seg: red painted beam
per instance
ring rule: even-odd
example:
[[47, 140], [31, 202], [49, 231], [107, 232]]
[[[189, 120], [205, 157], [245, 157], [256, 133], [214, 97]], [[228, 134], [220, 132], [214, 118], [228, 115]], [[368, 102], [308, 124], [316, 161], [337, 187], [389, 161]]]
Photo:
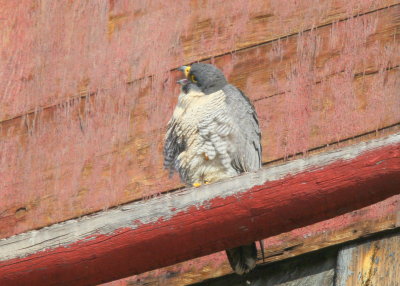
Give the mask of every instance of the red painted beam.
[[195, 189], [188, 189], [145, 201], [137, 202], [112, 210], [8, 238], [0, 241], [0, 285], [91, 285], [158, 268], [246, 243], [330, 218], [371, 204], [400, 193], [400, 133], [391, 136], [294, 161], [222, 182]]

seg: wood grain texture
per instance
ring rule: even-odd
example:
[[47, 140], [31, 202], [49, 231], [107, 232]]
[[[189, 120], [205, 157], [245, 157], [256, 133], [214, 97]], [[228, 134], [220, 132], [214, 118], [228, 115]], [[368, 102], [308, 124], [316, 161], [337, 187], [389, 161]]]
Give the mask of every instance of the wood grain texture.
[[[305, 33], [301, 36], [241, 51], [232, 56], [228, 55], [214, 60], [217, 65], [223, 67], [230, 80], [252, 97], [255, 103], [261, 122], [263, 133], [264, 161], [268, 161], [291, 154], [345, 138], [399, 122], [400, 116], [400, 76], [394, 71], [383, 72], [385, 68], [395, 67], [400, 64], [400, 42], [398, 38], [400, 19], [400, 6], [389, 9]], [[359, 34], [360, 29], [365, 33]]]
[[[307, 253], [372, 235], [386, 230], [400, 228], [400, 195], [397, 195], [376, 204], [324, 221], [318, 223], [265, 239], [264, 242], [265, 262], [261, 257], [261, 250], [259, 254], [258, 264], [270, 263], [279, 261]], [[184, 262], [168, 267], [103, 284], [103, 286], [125, 286], [130, 285], [163, 286], [181, 286], [196, 283], [226, 275], [233, 274], [226, 257], [225, 251], [214, 254]]]
[[280, 1], [238, 0], [220, 2], [191, 0], [183, 6], [171, 0], [167, 1], [155, 0], [145, 3], [139, 0], [131, 1], [37, 1], [33, 0], [15, 1], [2, 0], [0, 4], [1, 34], [2, 43], [0, 55], [0, 120], [8, 119], [55, 104], [61, 104], [72, 97], [101, 89], [111, 88], [149, 75], [156, 75], [159, 83], [164, 82], [164, 73], [183, 64], [239, 49], [348, 18], [399, 3], [399, 0], [365, 0], [361, 2], [356, 0], [313, 0], [289, 1], [281, 6]]
[[336, 286], [354, 286], [391, 285], [396, 286], [400, 285], [400, 234], [398, 231], [396, 234], [385, 237], [380, 237], [364, 243], [357, 243], [343, 248], [339, 253], [337, 267]]
[[201, 283], [190, 284], [194, 286], [245, 286], [249, 285], [260, 286], [334, 286], [334, 280], [336, 259], [337, 251], [327, 251], [300, 257], [283, 262], [277, 263], [259, 268], [253, 271], [245, 277], [241, 277], [237, 275], [231, 275], [222, 277]]
[[[177, 178], [167, 179], [167, 173], [162, 168], [162, 143], [165, 126], [176, 100], [177, 88], [174, 81], [176, 72], [145, 79], [120, 83], [93, 92], [91, 96], [76, 99], [1, 123], [0, 162], [0, 194], [2, 198], [2, 211], [0, 215], [0, 238], [34, 229], [169, 190], [182, 187]], [[259, 115], [263, 134], [264, 162], [271, 161], [400, 122], [399, 69], [399, 9], [398, 5], [332, 25], [294, 35], [283, 40], [271, 42], [217, 58], [216, 63], [222, 67], [232, 82], [242, 88], [254, 101]], [[92, 89], [85, 88], [83, 94]]]
[[1, 241], [0, 283], [10, 285], [44, 285], [85, 285], [108, 281], [128, 275], [140, 273], [247, 243], [336, 216], [374, 203], [399, 193], [400, 175], [400, 133], [391, 136], [312, 156], [306, 159], [300, 159], [203, 187], [179, 191], [146, 201], [140, 201], [112, 210], [19, 235]]

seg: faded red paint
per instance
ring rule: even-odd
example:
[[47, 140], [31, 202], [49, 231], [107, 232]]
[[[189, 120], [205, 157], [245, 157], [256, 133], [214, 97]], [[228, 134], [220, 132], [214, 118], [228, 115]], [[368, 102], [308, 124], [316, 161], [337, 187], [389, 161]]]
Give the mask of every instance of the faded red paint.
[[[400, 64], [400, 41], [397, 36], [400, 5], [389, 10], [384, 10], [305, 33], [297, 37], [292, 37], [216, 59], [215, 63], [223, 68], [230, 80], [243, 89], [255, 102], [263, 129], [264, 160], [269, 161], [284, 156], [307, 151], [312, 146], [319, 146], [400, 122], [400, 75], [398, 69], [388, 71], [384, 69], [396, 67]], [[364, 73], [373, 73], [368, 76], [360, 77]]]
[[[152, 74], [161, 75], [165, 72], [180, 65], [253, 44], [294, 33], [332, 21], [390, 5], [399, 2], [394, 0], [337, 1], [333, 4], [327, 0], [305, 0], [287, 3], [282, 6], [279, 1], [237, 0], [221, 2], [207, 1], [200, 2], [192, 0], [185, 5], [180, 5], [173, 1], [156, 0], [145, 3], [139, 0], [101, 1], [46, 1], [40, 2], [32, 0], [16, 1], [1, 0], [0, 19], [3, 28], [0, 35], [2, 42], [1, 59], [4, 64], [0, 65], [0, 91], [1, 99], [0, 120], [21, 115], [31, 110], [61, 103], [75, 95], [104, 88], [111, 88], [128, 81]], [[264, 15], [270, 15], [263, 18], [256, 18]], [[195, 33], [198, 29], [203, 33]]]
[[[0, 123], [0, 194], [1, 198], [0, 237], [5, 237], [103, 209], [180, 186], [178, 179], [168, 180], [162, 169], [162, 142], [164, 127], [176, 100], [175, 74], [168, 71], [182, 64], [260, 43], [336, 20], [390, 5], [400, 1], [346, 1], [310, 0], [294, 1], [282, 6], [279, 1], [238, 0], [219, 3], [211, 1], [192, 1], [187, 5], [172, 5], [172, 1], [153, 1], [145, 4], [141, 1], [3, 1], [0, 6], [1, 39], [0, 68], [0, 120], [17, 117]], [[334, 59], [320, 70], [327, 69], [328, 73], [312, 72], [314, 66], [311, 50], [322, 52], [316, 40], [303, 47], [311, 39], [306, 32], [295, 37], [299, 48], [294, 50], [300, 61], [285, 72], [291, 82], [279, 82], [275, 85], [282, 89], [289, 87], [296, 89], [281, 99], [271, 98], [257, 104], [263, 130], [264, 159], [272, 160], [330, 142], [337, 137], [345, 138], [391, 124], [400, 117], [395, 101], [399, 83], [397, 73], [391, 76], [382, 69], [398, 61], [396, 50], [384, 50], [374, 36], [375, 22], [381, 12], [370, 14], [365, 25], [356, 18], [332, 28], [332, 49], [350, 51], [353, 46], [339, 41], [345, 25], [352, 29], [344, 38], [350, 37], [357, 49], [356, 53]], [[345, 65], [346, 61], [357, 56], [367, 40], [373, 42], [375, 49], [368, 49], [368, 59], [382, 59], [381, 72], [366, 93], [365, 105], [368, 112], [353, 111], [355, 101], [348, 72], [338, 80], [327, 79], [322, 90], [310, 88], [319, 97], [311, 100], [308, 85], [311, 76], [328, 75], [331, 69], [336, 72], [335, 62]], [[240, 86], [255, 100], [261, 95], [268, 80], [259, 81], [255, 74]], [[229, 64], [219, 65], [235, 80], [233, 75], [239, 70], [239, 52]], [[326, 96], [332, 88], [339, 107], [325, 105]], [[278, 47], [274, 55], [277, 59], [287, 56], [285, 49]], [[282, 62], [266, 73], [277, 74], [286, 63]], [[308, 135], [317, 131], [318, 139]], [[329, 109], [326, 118], [318, 119], [326, 114], [325, 106]], [[260, 58], [271, 57], [260, 52]], [[87, 96], [82, 99], [70, 99], [78, 96]], [[219, 17], [223, 14], [229, 15], [228, 19]], [[29, 117], [25, 112], [35, 110]], [[310, 108], [317, 110], [310, 115]], [[140, 80], [145, 75], [154, 75]]]
[[70, 245], [42, 252], [19, 259], [14, 259], [0, 263], [0, 284], [5, 285], [74, 285], [95, 284], [133, 274], [147, 271], [257, 240], [339, 215], [368, 205], [400, 193], [400, 146], [397, 144], [364, 153], [354, 159], [335, 162], [323, 168], [319, 168], [254, 187], [239, 197], [216, 198], [207, 203], [207, 207], [194, 206], [184, 213], [179, 213], [170, 219], [159, 221], [155, 224], [144, 224], [136, 229], [125, 228], [108, 235], [99, 235], [94, 238], [74, 243]]
[[[400, 212], [400, 195], [397, 195], [380, 202], [361, 209], [304, 227], [300, 228], [275, 236], [264, 239], [263, 242], [265, 249], [284, 250], [291, 241], [302, 241], [307, 243], [307, 240], [312, 240], [319, 236], [323, 235], [329, 239], [333, 233], [351, 227], [357, 229], [357, 225], [364, 222], [376, 223], [387, 217], [398, 216], [396, 214]], [[191, 279], [189, 283], [193, 283], [231, 273], [232, 271], [227, 262], [226, 255], [224, 251], [176, 264], [175, 265], [126, 278], [102, 284], [102, 286], [125, 286], [134, 284], [145, 285], [151, 281], [151, 283], [159, 283], [160, 286], [165, 285], [174, 285], [174, 279], [185, 281], [190, 277]], [[199, 277], [193, 277], [193, 273], [202, 273]], [[212, 277], [208, 276], [204, 276], [205, 269]], [[222, 269], [226, 265], [230, 269]], [[171, 278], [171, 273], [175, 274]], [[266, 256], [270, 254], [267, 251]]]

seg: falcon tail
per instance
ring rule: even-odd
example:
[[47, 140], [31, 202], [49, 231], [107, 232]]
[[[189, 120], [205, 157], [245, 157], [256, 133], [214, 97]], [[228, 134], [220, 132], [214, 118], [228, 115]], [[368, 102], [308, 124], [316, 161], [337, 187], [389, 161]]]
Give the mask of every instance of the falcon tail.
[[256, 265], [257, 254], [257, 250], [255, 242], [251, 244], [242, 246], [226, 250], [227, 256], [229, 261], [232, 268], [237, 274], [242, 275], [252, 270]]

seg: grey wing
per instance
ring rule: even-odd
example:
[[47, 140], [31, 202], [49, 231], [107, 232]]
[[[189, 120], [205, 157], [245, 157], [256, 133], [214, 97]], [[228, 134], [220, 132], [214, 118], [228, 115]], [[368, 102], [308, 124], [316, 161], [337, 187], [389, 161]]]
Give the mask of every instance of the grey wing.
[[167, 132], [165, 137], [164, 152], [164, 168], [168, 169], [170, 173], [170, 177], [174, 172], [174, 171], [178, 169], [177, 163], [177, 158], [179, 154], [185, 150], [186, 146], [182, 136], [179, 136], [178, 127], [177, 122], [172, 119], [168, 124], [167, 128]]
[[231, 156], [231, 166], [239, 173], [258, 170], [261, 166], [262, 154], [261, 139], [261, 135], [258, 118], [254, 106], [241, 90], [232, 85], [228, 85], [223, 88], [223, 90], [226, 95], [226, 101], [228, 108], [228, 112], [231, 116], [231, 118], [234, 122], [236, 128], [234, 128], [235, 136], [234, 145], [235, 143], [235, 150]]
[[234, 172], [232, 175], [258, 170], [261, 166], [261, 137], [257, 115], [255, 110], [249, 99], [238, 89], [231, 85], [226, 85], [222, 90], [224, 94], [224, 102], [223, 106], [214, 106], [211, 111], [205, 111], [206, 115], [199, 123], [198, 128], [203, 144], [198, 153], [203, 153], [211, 160], [217, 156], [222, 164], [226, 169]]

